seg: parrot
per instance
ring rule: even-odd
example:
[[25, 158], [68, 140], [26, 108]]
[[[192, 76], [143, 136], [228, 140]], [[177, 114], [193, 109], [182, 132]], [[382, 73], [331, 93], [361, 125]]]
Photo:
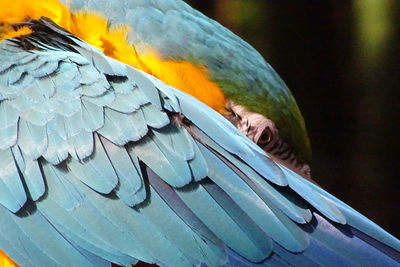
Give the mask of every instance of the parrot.
[[304, 120], [292, 95], [280, 77], [255, 49], [224, 27], [195, 10], [182, 0], [13, 0], [0, 0], [0, 263], [4, 266], [130, 266], [141, 262], [166, 266], [400, 266], [400, 241], [367, 218], [317, 185], [310, 177], [311, 150]]

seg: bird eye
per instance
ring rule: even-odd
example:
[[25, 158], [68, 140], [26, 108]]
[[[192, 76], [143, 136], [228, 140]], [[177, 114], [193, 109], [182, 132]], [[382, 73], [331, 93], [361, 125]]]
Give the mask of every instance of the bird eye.
[[241, 117], [241, 116], [232, 110], [231, 109], [231, 113], [233, 117], [239, 119], [240, 121]]
[[272, 138], [272, 133], [268, 126], [266, 127], [261, 134], [258, 140], [257, 141], [257, 146], [258, 144], [261, 148], [265, 146], [269, 143], [271, 142]]

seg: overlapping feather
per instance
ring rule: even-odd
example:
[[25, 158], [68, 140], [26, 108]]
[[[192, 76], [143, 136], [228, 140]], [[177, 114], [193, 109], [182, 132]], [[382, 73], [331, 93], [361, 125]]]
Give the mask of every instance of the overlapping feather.
[[[218, 114], [189, 96], [166, 85], [149, 75], [108, 58], [94, 48], [57, 28], [49, 22], [41, 20], [42, 31], [23, 39], [6, 40], [0, 43], [0, 202], [0, 247], [21, 264], [37, 266], [50, 265], [106, 265], [108, 261], [124, 265], [134, 264], [138, 260], [170, 266], [190, 266], [202, 263], [212, 266], [221, 266], [230, 258], [234, 262], [260, 262], [267, 258], [266, 264], [288, 264], [292, 262], [320, 264], [314, 253], [318, 251], [345, 263], [355, 246], [349, 246], [349, 252], [340, 251], [332, 254], [330, 235], [322, 232], [327, 226], [339, 229], [335, 223], [349, 224], [398, 251], [400, 246], [397, 240], [331, 196], [275, 162]], [[39, 34], [51, 35], [46, 45], [36, 38]], [[29, 42], [38, 49], [26, 51], [21, 42]], [[366, 253], [381, 253], [364, 243]], [[395, 264], [392, 259], [383, 254], [384, 263]]]

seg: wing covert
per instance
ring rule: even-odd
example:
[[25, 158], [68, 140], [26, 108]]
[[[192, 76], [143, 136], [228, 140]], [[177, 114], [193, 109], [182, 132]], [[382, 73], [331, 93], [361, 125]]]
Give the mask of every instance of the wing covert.
[[[191, 266], [204, 263], [210, 266], [221, 266], [236, 252], [237, 261], [261, 262], [266, 258], [274, 262], [289, 263], [291, 257], [298, 257], [304, 262], [315, 262], [315, 247], [323, 250], [330, 246], [329, 237], [321, 234], [318, 227], [325, 224], [337, 227], [337, 223], [350, 225], [372, 235], [369, 227], [376, 228], [325, 192], [276, 163], [221, 116], [191, 97], [165, 84], [151, 76], [107, 57], [93, 47], [59, 28], [49, 20], [30, 21], [35, 31], [30, 35], [0, 42], [0, 141], [0, 198], [2, 219], [6, 225], [0, 227], [0, 246], [22, 264], [37, 265], [45, 263], [68, 265], [70, 258], [81, 264], [97, 266], [112, 262], [124, 265], [135, 264], [137, 260], [171, 266]], [[384, 231], [373, 238], [399, 251], [399, 242]], [[38, 256], [20, 253], [21, 242], [31, 245]], [[47, 247], [51, 243], [42, 243], [35, 231], [56, 244], [54, 248]], [[351, 261], [351, 253], [343, 253], [339, 256]], [[384, 261], [392, 265], [394, 260], [384, 255]], [[68, 254], [62, 254], [64, 247]]]

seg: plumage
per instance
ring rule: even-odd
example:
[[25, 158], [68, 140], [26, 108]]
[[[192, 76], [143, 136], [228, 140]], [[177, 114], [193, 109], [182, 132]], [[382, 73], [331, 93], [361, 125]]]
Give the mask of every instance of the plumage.
[[[245, 219], [239, 216], [235, 217], [231, 212], [225, 210], [223, 206], [214, 199], [206, 190], [202, 185], [194, 185], [188, 190], [181, 190], [177, 189], [176, 192], [180, 199], [184, 202], [187, 207], [191, 209], [196, 216], [219, 238], [231, 248], [255, 262], [261, 261], [270, 254], [271, 248], [267, 246], [272, 244], [263, 239], [264, 233], [257, 227], [251, 228], [247, 227], [243, 227], [246, 223]], [[222, 220], [225, 224], [220, 224]]]
[[162, 147], [163, 150], [167, 150], [172, 154], [179, 157], [181, 160], [188, 161], [193, 160], [195, 156], [195, 147], [192, 139], [185, 129], [182, 127], [177, 127], [172, 125], [168, 125], [160, 129], [156, 129], [152, 130], [153, 135], [154, 139], [158, 146]]
[[12, 211], [17, 212], [25, 203], [27, 199], [25, 191], [16, 165], [14, 161], [11, 149], [1, 150], [0, 153], [0, 203]]
[[302, 251], [308, 244], [308, 236], [298, 229], [298, 226], [291, 221], [280, 215], [270, 203], [266, 203], [261, 197], [251, 190], [251, 188], [230, 169], [214, 155], [202, 146], [199, 147], [205, 157], [208, 165], [210, 169], [208, 177], [230, 196], [239, 206], [241, 208], [246, 211], [250, 218], [269, 236], [287, 249], [293, 252]]
[[73, 159], [69, 162], [68, 167], [69, 169], [75, 176], [77, 178], [97, 192], [105, 194], [109, 194], [116, 186], [118, 182], [118, 177], [101, 144], [98, 136], [96, 134], [93, 139], [94, 139], [94, 145], [95, 147], [93, 152], [89, 158], [83, 159], [80, 161]]
[[100, 141], [108, 158], [117, 174], [119, 183], [116, 189], [116, 195], [124, 201], [127, 205], [132, 206], [142, 202], [146, 198], [141, 192], [145, 185], [140, 169], [138, 170], [136, 166], [133, 162], [137, 158], [131, 159], [127, 151], [104, 138], [100, 136]]
[[[26, 186], [27, 192], [28, 195], [31, 200], [36, 201], [41, 197], [44, 195], [46, 188], [45, 186], [43, 177], [38, 163], [37, 160], [33, 160], [28, 158], [29, 157], [25, 157], [25, 161], [24, 163], [25, 167], [23, 171], [20, 168], [20, 164], [18, 164], [18, 165], [20, 172], [22, 172]], [[15, 158], [15, 154], [13, 154], [14, 156]]]
[[[166, 84], [149, 74], [106, 56], [106, 49], [100, 50], [67, 32], [47, 18], [26, 22], [26, 27], [34, 31], [25, 36], [0, 41], [0, 140], [4, 141], [0, 148], [0, 247], [20, 265], [35, 266], [109, 266], [111, 262], [126, 266], [142, 261], [167, 266], [212, 266], [359, 265], [399, 265], [400, 242], [364, 217], [320, 188], [275, 161], [222, 116], [190, 96]], [[217, 29], [215, 39], [207, 41], [209, 46], [220, 49], [216, 56], [243, 58], [225, 50], [220, 40], [236, 43], [251, 55], [258, 55], [248, 45], [211, 20], [207, 20], [181, 1], [122, 1], [118, 11], [123, 15], [147, 14], [138, 24], [156, 28], [166, 22], [176, 23], [186, 35], [196, 39], [197, 32], [211, 33], [210, 29]], [[266, 78], [266, 83], [280, 88], [276, 93], [279, 97], [287, 88], [264, 61], [256, 56], [255, 62], [274, 77]], [[101, 1], [87, 0], [86, 6], [100, 8]], [[116, 18], [118, 7], [110, 11], [110, 18]], [[133, 40], [142, 34], [140, 26], [136, 36], [127, 36]], [[218, 73], [216, 79], [226, 77], [228, 73]], [[237, 67], [243, 63], [230, 61]], [[190, 27], [195, 22], [196, 30]], [[208, 56], [205, 65], [210, 65]]]
[[184, 254], [196, 261], [205, 263], [211, 266], [217, 266], [225, 263], [225, 252], [221, 242], [215, 237], [213, 233], [204, 226], [195, 215], [188, 211], [186, 206], [171, 198], [166, 194], [161, 195], [159, 191], [162, 185], [155, 185], [151, 177], [153, 173], [149, 172], [149, 180], [152, 188], [148, 191], [151, 196], [151, 204], [146, 208], [141, 209], [142, 213], [157, 226], [172, 243], [176, 244]]
[[45, 127], [35, 125], [23, 119], [19, 120], [18, 135], [18, 145], [25, 155], [26, 154], [29, 158], [36, 159], [41, 156], [47, 147], [47, 136]]
[[143, 138], [140, 143], [135, 144], [129, 151], [132, 157], [136, 157], [142, 161], [148, 166], [157, 174], [163, 177], [166, 182], [173, 186], [180, 187], [186, 185], [190, 183], [192, 179], [191, 171], [190, 171], [188, 163], [186, 161], [179, 159], [171, 154], [166, 150], [164, 151], [155, 143], [151, 137], [147, 136], [148, 137]]

